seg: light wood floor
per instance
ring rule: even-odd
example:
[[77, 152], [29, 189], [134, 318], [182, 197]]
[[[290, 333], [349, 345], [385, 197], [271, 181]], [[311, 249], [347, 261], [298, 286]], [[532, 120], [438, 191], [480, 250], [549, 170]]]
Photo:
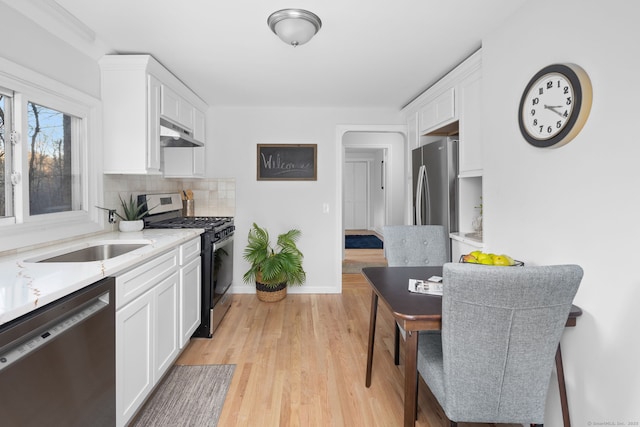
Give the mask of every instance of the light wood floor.
[[[383, 306], [379, 306], [371, 388], [364, 386], [371, 291], [362, 274], [343, 274], [343, 293], [338, 295], [311, 295], [289, 294], [284, 301], [273, 303], [260, 302], [255, 295], [233, 294], [232, 306], [212, 339], [193, 339], [179, 359], [177, 364], [235, 364], [236, 368], [218, 426], [260, 426], [273, 427], [296, 426], [368, 426], [389, 427], [403, 425], [403, 365], [395, 366], [393, 362], [393, 344], [394, 322], [390, 312]], [[448, 421], [422, 381], [419, 393], [419, 411], [416, 426], [448, 426]], [[370, 255], [378, 259], [381, 251]]]

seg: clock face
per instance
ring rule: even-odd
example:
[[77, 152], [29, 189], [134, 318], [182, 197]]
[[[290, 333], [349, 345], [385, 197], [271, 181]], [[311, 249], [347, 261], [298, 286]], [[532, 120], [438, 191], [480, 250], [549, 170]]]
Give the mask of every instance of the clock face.
[[527, 141], [534, 146], [544, 148], [562, 146], [575, 137], [584, 124], [589, 113], [591, 104], [591, 86], [587, 75], [581, 68], [573, 64], [555, 64], [542, 69], [531, 79], [522, 96], [519, 111], [519, 123], [522, 134]]
[[574, 91], [572, 85], [565, 76], [559, 73], [549, 73], [534, 82], [525, 97], [525, 106], [522, 110], [522, 119], [527, 133], [533, 138], [539, 140], [548, 140], [559, 134], [565, 127], [572, 114], [574, 103]]

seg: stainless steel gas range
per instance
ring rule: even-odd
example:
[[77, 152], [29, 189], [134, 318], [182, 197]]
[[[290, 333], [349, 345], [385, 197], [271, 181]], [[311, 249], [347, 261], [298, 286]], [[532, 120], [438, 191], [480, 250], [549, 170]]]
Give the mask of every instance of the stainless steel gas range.
[[233, 237], [235, 228], [233, 217], [186, 217], [182, 215], [182, 202], [181, 195], [177, 193], [139, 195], [139, 203], [144, 203], [152, 210], [144, 219], [146, 228], [200, 228], [206, 231], [201, 235], [202, 289], [201, 324], [192, 336], [211, 338], [230, 306], [231, 299], [227, 292], [233, 280]]

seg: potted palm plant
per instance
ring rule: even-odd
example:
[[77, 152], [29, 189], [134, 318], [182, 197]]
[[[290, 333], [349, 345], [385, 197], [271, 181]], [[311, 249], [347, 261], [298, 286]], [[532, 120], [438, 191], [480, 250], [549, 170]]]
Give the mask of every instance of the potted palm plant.
[[251, 264], [250, 269], [244, 274], [243, 279], [246, 283], [255, 282], [257, 296], [261, 301], [274, 302], [286, 298], [287, 285], [302, 285], [307, 277], [302, 265], [303, 255], [297, 247], [296, 243], [302, 233], [298, 230], [293, 229], [278, 236], [276, 245], [272, 247], [267, 230], [254, 223], [248, 234], [248, 243], [244, 251], [244, 259]]
[[129, 199], [125, 200], [120, 195], [118, 195], [123, 213], [123, 215], [119, 214], [117, 211], [97, 206], [98, 208], [112, 212], [121, 220], [119, 223], [119, 230], [123, 232], [130, 231], [141, 231], [144, 227], [144, 223], [142, 219], [152, 209], [145, 209], [145, 204], [139, 204], [136, 198], [135, 199], [131, 193]]

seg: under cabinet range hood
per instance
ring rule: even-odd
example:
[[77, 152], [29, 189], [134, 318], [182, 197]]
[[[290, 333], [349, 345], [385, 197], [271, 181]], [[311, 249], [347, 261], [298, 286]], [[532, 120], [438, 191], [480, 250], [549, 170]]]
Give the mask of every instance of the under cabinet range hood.
[[196, 141], [193, 137], [192, 132], [187, 130], [160, 117], [160, 142], [162, 147], [202, 147], [204, 142]]

